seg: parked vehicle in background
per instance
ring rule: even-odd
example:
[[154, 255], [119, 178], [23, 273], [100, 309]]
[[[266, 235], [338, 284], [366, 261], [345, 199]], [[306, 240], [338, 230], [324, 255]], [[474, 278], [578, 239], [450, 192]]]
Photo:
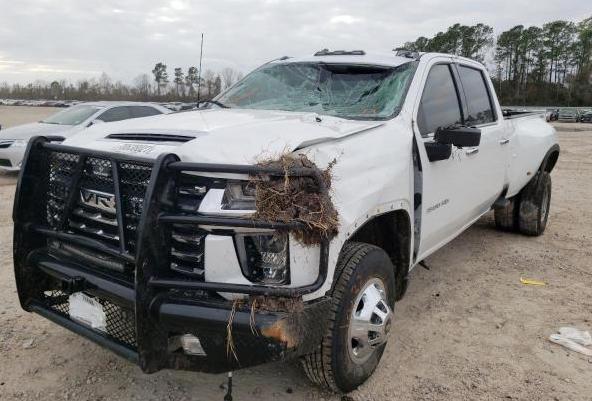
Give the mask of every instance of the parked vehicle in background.
[[[316, 384], [341, 392], [351, 391], [367, 380], [380, 363], [393, 323], [395, 302], [405, 295], [409, 270], [453, 239], [493, 207], [497, 228], [536, 237], [545, 231], [551, 200], [551, 175], [560, 152], [553, 128], [545, 122], [543, 113], [502, 111], [485, 67], [476, 61], [452, 55], [410, 52], [381, 54], [325, 50], [304, 58], [280, 58], [259, 68], [212, 101], [204, 109], [92, 127], [58, 145], [40, 136], [29, 145], [14, 204], [14, 266], [19, 298], [23, 309], [39, 314], [127, 358], [149, 374], [165, 368], [219, 373], [277, 360], [300, 358], [307, 376]], [[303, 211], [309, 206], [294, 204], [285, 192], [277, 192], [282, 200], [267, 209], [258, 189], [272, 182], [289, 191], [294, 180], [304, 184], [292, 192], [314, 198], [330, 191], [340, 228], [334, 236], [321, 236], [318, 243], [306, 244], [293, 231], [309, 225], [295, 217], [280, 221], [256, 217], [283, 207]], [[256, 163], [265, 154], [312, 159], [318, 168]]]
[[559, 116], [559, 109], [548, 109], [546, 114], [546, 118], [547, 122], [550, 122], [557, 121]]
[[592, 123], [592, 110], [588, 110], [590, 111], [585, 111], [580, 117], [580, 122], [585, 123]]
[[576, 108], [560, 108], [558, 114], [558, 121], [563, 122], [577, 122], [578, 120], [578, 112]]
[[19, 170], [29, 139], [37, 135], [60, 137], [64, 139], [78, 133], [94, 124], [101, 122], [112, 122], [161, 114], [167, 114], [171, 111], [161, 106], [149, 103], [131, 102], [90, 102], [76, 105], [59, 112], [36, 123], [32, 123], [0, 130], [0, 171], [15, 171]]

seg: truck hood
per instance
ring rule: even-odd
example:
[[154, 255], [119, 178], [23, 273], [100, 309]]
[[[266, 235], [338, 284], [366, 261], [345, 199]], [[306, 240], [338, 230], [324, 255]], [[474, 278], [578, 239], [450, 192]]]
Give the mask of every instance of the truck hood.
[[65, 136], [74, 134], [80, 130], [80, 126], [73, 126], [43, 123], [37, 122], [13, 127], [0, 130], [0, 139], [23, 139], [27, 140], [34, 136], [43, 135], [43, 136], [52, 135], [56, 135]]
[[[66, 140], [66, 145], [113, 152], [140, 154], [145, 157], [154, 158], [165, 152], [175, 153], [184, 161], [211, 163], [252, 164], [259, 158], [267, 156], [275, 156], [317, 143], [341, 138], [381, 126], [384, 122], [376, 121], [356, 121], [308, 113], [238, 109], [212, 109], [200, 111], [185, 112], [124, 121], [94, 126]], [[148, 137], [137, 140], [108, 138], [114, 134], [149, 134], [163, 137], [167, 135], [177, 135], [191, 137], [189, 141], [182, 143], [172, 141], [166, 142], [155, 140]]]

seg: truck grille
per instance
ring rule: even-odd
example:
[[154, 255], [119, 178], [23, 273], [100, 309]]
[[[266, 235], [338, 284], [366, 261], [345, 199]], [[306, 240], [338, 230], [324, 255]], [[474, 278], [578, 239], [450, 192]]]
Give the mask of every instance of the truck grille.
[[[171, 270], [203, 281], [205, 277], [204, 264], [205, 266], [205, 240], [207, 232], [190, 225], [176, 224], [172, 226], [171, 239], [170, 266]], [[181, 174], [178, 178], [176, 198], [176, 211], [180, 213], [192, 214], [196, 213], [205, 195], [210, 188], [224, 186], [223, 182], [212, 178], [202, 177], [185, 174]]]
[[[83, 159], [76, 153], [46, 151], [48, 169], [45, 214], [43, 218], [50, 228], [94, 239], [114, 248], [123, 248], [131, 255], [136, 254], [137, 232], [144, 205], [145, 194], [150, 182], [152, 165], [139, 162], [117, 161], [96, 156], [89, 156]], [[169, 266], [172, 271], [199, 280], [204, 280], [205, 239], [208, 233], [192, 225], [178, 224], [171, 227], [170, 240]], [[81, 262], [86, 266], [110, 273], [132, 282], [134, 277], [133, 264], [122, 262], [88, 249], [52, 240], [49, 244], [52, 251]], [[225, 182], [215, 179], [185, 174], [178, 174], [175, 204], [176, 212], [183, 214], [197, 213], [201, 201], [211, 187], [225, 187]], [[114, 178], [118, 178], [122, 216], [122, 229], [117, 217], [116, 184]]]
[[[122, 230], [125, 238], [124, 248], [131, 254], [135, 253], [138, 226], [144, 205], [144, 199], [151, 175], [151, 165], [145, 164], [113, 161], [97, 157], [88, 157], [82, 163], [80, 156], [72, 153], [56, 152], [49, 154], [49, 170], [46, 211], [46, 223], [53, 229], [66, 231], [95, 239], [114, 247], [119, 247], [122, 241], [120, 234]], [[113, 174], [114, 167], [117, 168], [121, 198], [123, 230], [119, 227], [115, 194], [115, 184]], [[80, 166], [80, 178], [75, 176]], [[72, 187], [77, 182], [77, 188]]]
[[170, 266], [171, 270], [184, 274], [194, 276], [200, 279], [204, 280], [204, 264], [205, 242], [206, 232], [187, 225], [174, 225], [172, 229], [171, 240], [171, 259]]

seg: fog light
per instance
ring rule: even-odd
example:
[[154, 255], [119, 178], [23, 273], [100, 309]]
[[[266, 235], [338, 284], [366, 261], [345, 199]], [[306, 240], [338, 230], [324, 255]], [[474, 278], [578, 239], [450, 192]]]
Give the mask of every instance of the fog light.
[[179, 337], [179, 339], [184, 352], [189, 355], [205, 356], [206, 354], [204, 350], [198, 337], [191, 334], [186, 334]]
[[253, 282], [267, 284], [289, 284], [289, 279], [288, 234], [275, 233], [274, 234], [252, 235], [236, 235], [235, 237], [239, 259], [242, 271], [246, 278]]

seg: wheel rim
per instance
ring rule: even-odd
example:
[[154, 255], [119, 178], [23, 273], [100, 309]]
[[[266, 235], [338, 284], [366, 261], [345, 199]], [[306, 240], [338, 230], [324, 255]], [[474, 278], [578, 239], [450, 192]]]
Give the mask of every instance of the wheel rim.
[[541, 206], [541, 224], [545, 222], [547, 215], [549, 207], [550, 195], [548, 188], [545, 188], [542, 205]]
[[369, 359], [379, 346], [385, 343], [390, 330], [392, 315], [392, 311], [388, 305], [384, 283], [379, 279], [375, 278], [368, 281], [355, 300], [350, 321], [349, 334], [349, 353], [353, 362], [360, 365]]

